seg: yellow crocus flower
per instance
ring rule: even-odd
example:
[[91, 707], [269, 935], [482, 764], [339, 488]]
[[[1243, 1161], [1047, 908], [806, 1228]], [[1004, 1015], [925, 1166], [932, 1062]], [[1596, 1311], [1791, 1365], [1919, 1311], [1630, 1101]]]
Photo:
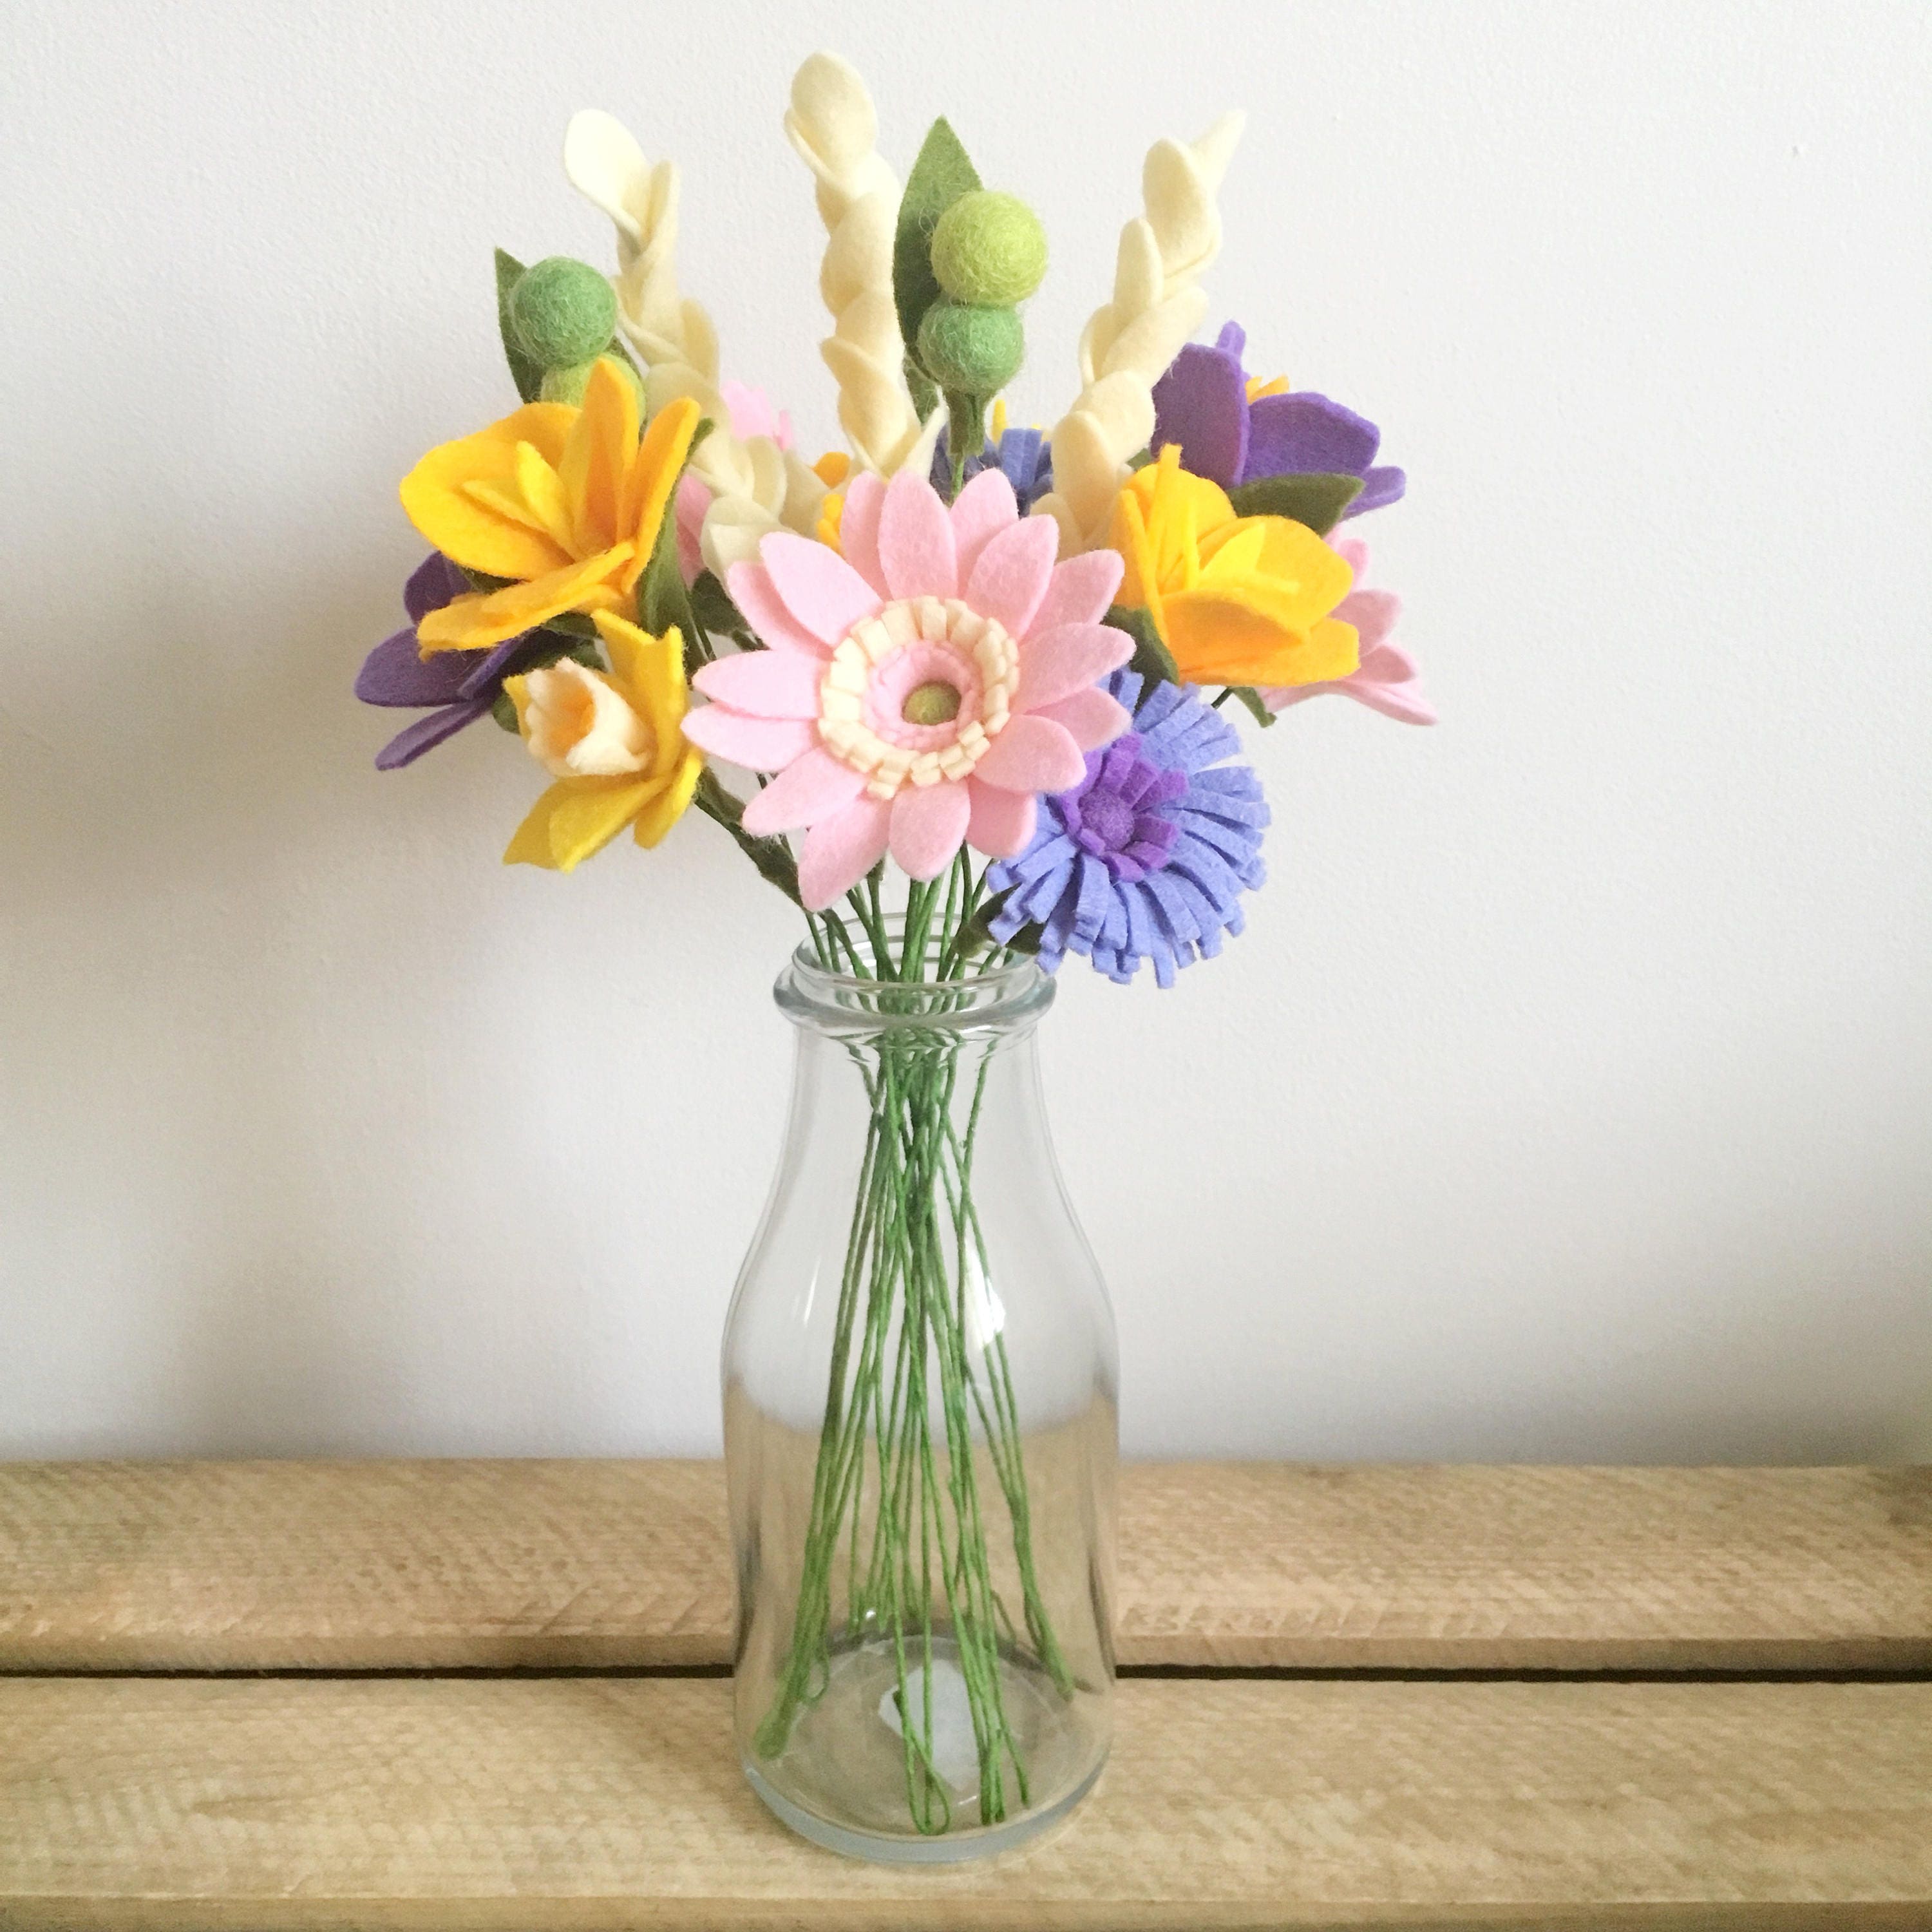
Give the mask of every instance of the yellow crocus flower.
[[1118, 496], [1110, 539], [1126, 562], [1118, 602], [1148, 609], [1184, 680], [1197, 684], [1278, 686], [1324, 682], [1348, 676], [1359, 664], [1355, 628], [1329, 615], [1352, 586], [1350, 566], [1306, 526], [1280, 516], [1239, 516], [1219, 485], [1180, 468], [1178, 446], [1169, 445], [1130, 478]]
[[569, 661], [505, 680], [526, 745], [556, 778], [516, 832], [504, 856], [506, 863], [524, 862], [568, 872], [631, 825], [640, 846], [656, 845], [689, 806], [704, 767], [703, 754], [684, 738], [682, 725], [689, 704], [681, 636], [675, 626], [656, 638], [607, 610], [592, 614], [611, 665], [608, 676]]
[[669, 403], [654, 416], [640, 438], [636, 392], [613, 365], [601, 358], [590, 376], [581, 407], [541, 402], [528, 404], [480, 433], [436, 447], [424, 457], [400, 485], [403, 506], [424, 538], [456, 563], [486, 575], [513, 580], [503, 589], [464, 595], [424, 619], [417, 633], [423, 652], [489, 647], [567, 612], [635, 614], [635, 586], [646, 566], [700, 417], [698, 404], [687, 398]]

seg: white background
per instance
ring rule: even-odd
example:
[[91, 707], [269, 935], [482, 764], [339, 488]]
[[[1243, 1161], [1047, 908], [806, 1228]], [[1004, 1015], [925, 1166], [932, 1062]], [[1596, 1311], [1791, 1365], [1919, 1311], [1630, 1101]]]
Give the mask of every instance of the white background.
[[603, 105], [685, 169], [682, 280], [718, 319], [728, 375], [767, 386], [816, 449], [834, 434], [808, 182], [778, 128], [792, 68], [822, 43], [866, 71], [902, 170], [933, 113], [950, 115], [989, 182], [1032, 200], [1053, 243], [1016, 414], [1058, 416], [1150, 142], [1246, 106], [1210, 316], [1245, 322], [1256, 367], [1337, 394], [1380, 420], [1413, 494], [1366, 526], [1445, 722], [1422, 733], [1328, 699], [1256, 742], [1277, 816], [1249, 934], [1165, 996], [1070, 971], [1045, 1046], [1063, 1163], [1116, 1295], [1130, 1450], [1345, 1457], [1816, 1460], [1932, 1454], [1932, 28], [1920, 3], [1028, 4], [318, 5], [8, 3], [0, 83], [0, 1454], [632, 1452], [713, 1448], [718, 1330], [775, 1156], [790, 1042], [766, 997], [795, 917], [694, 814], [655, 856], [622, 845], [568, 880], [496, 862], [539, 776], [488, 727], [394, 776], [370, 761], [398, 716], [357, 706], [349, 686], [421, 551], [394, 494], [415, 455], [510, 406], [495, 342], [490, 248], [609, 258], [608, 225], [569, 192], [557, 158], [569, 112]]

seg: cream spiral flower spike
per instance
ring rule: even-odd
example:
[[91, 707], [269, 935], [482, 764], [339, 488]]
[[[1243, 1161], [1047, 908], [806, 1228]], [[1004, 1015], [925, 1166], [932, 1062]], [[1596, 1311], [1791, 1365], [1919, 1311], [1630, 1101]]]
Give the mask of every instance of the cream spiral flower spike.
[[740, 439], [731, 432], [730, 412], [718, 390], [718, 352], [716, 331], [701, 304], [679, 295], [675, 264], [679, 174], [673, 162], [648, 163], [637, 142], [614, 116], [586, 109], [573, 116], [565, 136], [565, 168], [572, 184], [613, 220], [617, 234], [619, 326], [645, 366], [646, 398], [652, 412], [683, 396], [694, 399], [715, 426], [692, 454], [691, 470], [713, 493], [704, 526], [705, 560], [721, 574], [730, 563], [754, 554], [760, 537], [783, 524], [808, 532], [815, 526], [824, 488], [805, 465], [765, 436]]
[[1230, 112], [1192, 145], [1163, 138], [1149, 150], [1143, 168], [1144, 212], [1121, 231], [1112, 300], [1094, 313], [1079, 346], [1083, 391], [1051, 436], [1055, 488], [1035, 508], [1057, 518], [1064, 556], [1105, 543], [1118, 492], [1127, 476], [1126, 460], [1147, 445], [1154, 426], [1152, 387], [1204, 319], [1208, 302], [1197, 281], [1220, 250], [1221, 224], [1216, 196], [1246, 117]]
[[809, 56], [795, 75], [784, 124], [787, 136], [817, 178], [817, 206], [829, 236], [820, 272], [820, 294], [834, 320], [834, 334], [821, 344], [821, 354], [838, 385], [838, 416], [857, 465], [888, 477], [907, 464], [928, 460], [942, 412], [922, 426], [904, 379], [902, 344], [892, 284], [892, 255], [902, 186], [891, 168], [876, 150], [877, 118], [870, 95], [858, 73], [838, 56], [820, 52]]

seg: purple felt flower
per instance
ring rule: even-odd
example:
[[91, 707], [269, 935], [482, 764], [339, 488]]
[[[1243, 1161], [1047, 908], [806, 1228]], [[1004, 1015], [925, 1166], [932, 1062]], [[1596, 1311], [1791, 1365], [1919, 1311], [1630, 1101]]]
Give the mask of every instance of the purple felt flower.
[[1240, 893], [1262, 884], [1262, 835], [1270, 818], [1256, 775], [1246, 766], [1224, 763], [1240, 749], [1235, 730], [1190, 687], [1158, 682], [1145, 692], [1139, 675], [1121, 670], [1101, 686], [1133, 713], [1130, 731], [1086, 758], [1086, 776], [1070, 790], [1042, 799], [1036, 837], [1018, 856], [988, 869], [988, 887], [1009, 895], [992, 922], [993, 936], [1004, 941], [1030, 924], [1040, 927], [1040, 961], [1051, 972], [1070, 950], [1088, 955], [1096, 969], [1124, 984], [1150, 959], [1159, 986], [1172, 986], [1179, 968], [1219, 952], [1222, 934], [1242, 931]]
[[408, 578], [404, 598], [410, 625], [374, 647], [358, 672], [354, 687], [357, 698], [374, 706], [432, 709], [391, 740], [376, 756], [377, 770], [392, 770], [404, 766], [490, 712], [502, 688], [502, 682], [532, 651], [538, 634], [527, 632], [487, 650], [449, 650], [422, 656], [416, 626], [432, 610], [444, 607], [471, 587], [459, 568], [440, 553], [433, 553]]
[[1246, 338], [1240, 326], [1229, 322], [1215, 345], [1185, 345], [1152, 390], [1157, 416], [1150, 447], [1156, 452], [1167, 442], [1180, 446], [1184, 468], [1228, 489], [1266, 477], [1312, 473], [1344, 474], [1362, 478], [1363, 488], [1343, 513], [1348, 518], [1394, 502], [1403, 494], [1406, 478], [1400, 467], [1374, 466], [1381, 437], [1376, 425], [1328, 398], [1312, 392], [1292, 392], [1249, 399], [1249, 379], [1241, 362]]
[[[980, 454], [967, 458], [962, 486], [987, 469], [1000, 468], [1012, 486], [1022, 515], [1029, 514], [1037, 500], [1052, 489], [1052, 449], [1042, 430], [1029, 428], [1009, 428], [1001, 435], [997, 446], [989, 438]], [[943, 430], [936, 446], [928, 478], [943, 497], [950, 501], [952, 478], [946, 434]]]

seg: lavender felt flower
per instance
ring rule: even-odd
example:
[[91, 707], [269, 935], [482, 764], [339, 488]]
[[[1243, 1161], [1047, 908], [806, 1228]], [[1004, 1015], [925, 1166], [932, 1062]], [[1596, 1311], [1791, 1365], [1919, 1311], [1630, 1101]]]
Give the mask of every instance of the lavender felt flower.
[[[1044, 432], [1034, 428], [1009, 428], [1002, 434], [996, 446], [989, 438], [980, 454], [968, 457], [962, 486], [987, 469], [1000, 468], [1012, 486], [1022, 515], [1029, 514], [1036, 500], [1053, 488], [1051, 447]], [[946, 433], [942, 430], [934, 452], [928, 477], [934, 488], [950, 500], [952, 478]]]
[[406, 727], [383, 747], [374, 760], [379, 770], [400, 768], [490, 712], [502, 688], [503, 678], [518, 669], [536, 644], [536, 632], [524, 632], [489, 650], [446, 650], [422, 657], [416, 628], [430, 611], [444, 607], [471, 587], [459, 568], [440, 553], [433, 553], [407, 579], [404, 599], [411, 624], [374, 647], [355, 680], [355, 695], [368, 704], [391, 707], [437, 707]]
[[1186, 344], [1153, 388], [1156, 421], [1150, 446], [1156, 452], [1166, 443], [1179, 444], [1184, 468], [1228, 489], [1270, 476], [1317, 473], [1347, 475], [1360, 478], [1364, 487], [1342, 514], [1349, 518], [1396, 501], [1406, 488], [1402, 469], [1373, 465], [1381, 440], [1377, 426], [1325, 396], [1309, 391], [1262, 394], [1250, 401], [1250, 383], [1242, 363], [1246, 334], [1237, 323], [1228, 323], [1215, 345]]
[[1219, 952], [1222, 932], [1238, 935], [1244, 926], [1238, 896], [1263, 884], [1261, 836], [1270, 818], [1256, 776], [1246, 766], [1223, 764], [1240, 749], [1235, 730], [1190, 687], [1156, 682], [1143, 698], [1142, 677], [1122, 670], [1101, 686], [1133, 713], [1130, 731], [1086, 758], [1086, 776], [1070, 790], [1041, 800], [1036, 836], [1018, 856], [988, 869], [988, 887], [1010, 894], [990, 924], [994, 937], [1004, 941], [1030, 924], [1042, 928], [1039, 958], [1053, 971], [1069, 950], [1088, 955], [1096, 969], [1124, 984], [1150, 959], [1159, 986], [1172, 986], [1178, 968]]

